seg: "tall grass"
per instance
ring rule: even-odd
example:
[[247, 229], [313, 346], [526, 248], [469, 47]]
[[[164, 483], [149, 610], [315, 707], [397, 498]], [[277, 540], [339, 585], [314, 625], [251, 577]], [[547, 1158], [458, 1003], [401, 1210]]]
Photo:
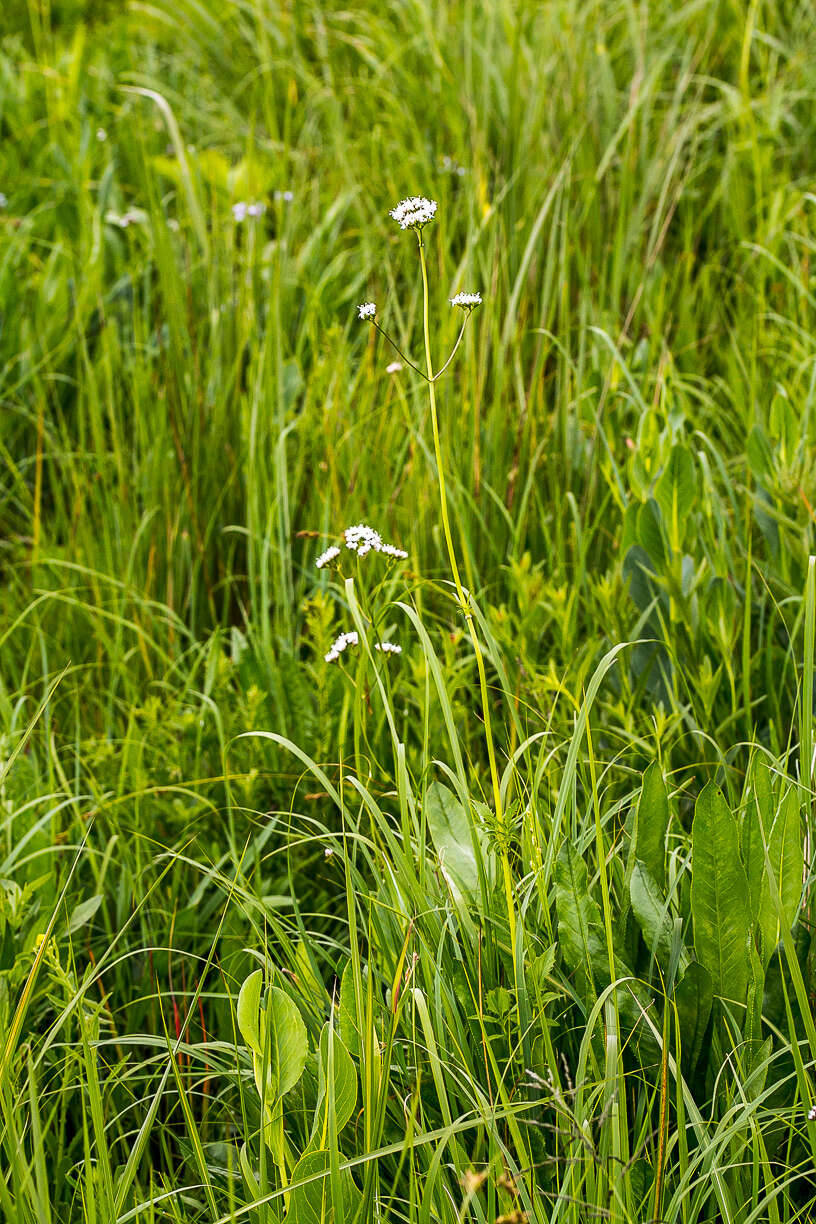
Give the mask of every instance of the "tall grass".
[[[241, 0], [111, 5], [11, 0], [0, 22], [0, 530], [0, 1211], [8, 1221], [464, 1221], [802, 1221], [812, 1214], [814, 1031], [811, 939], [814, 572], [813, 103], [816, 85], [814, 13], [808, 3], [432, 2], [358, 6]], [[438, 452], [425, 384], [355, 313], [369, 296], [407, 357], [441, 364], [458, 333], [447, 298], [472, 287], [485, 296], [437, 393]], [[451, 537], [472, 604], [497, 752], [498, 803], [491, 782], [476, 656], [452, 595], [436, 475], [443, 453]], [[410, 552], [406, 565], [388, 570], [375, 555], [337, 573], [314, 569], [316, 555], [362, 519]], [[423, 344], [423, 279], [386, 210], [417, 190], [439, 201], [438, 220], [425, 231], [431, 333]], [[338, 665], [322, 661], [335, 636], [356, 627], [362, 643]], [[730, 895], [709, 920], [707, 880], [728, 866]], [[373, 652], [370, 626], [403, 646], [399, 658]], [[265, 201], [263, 217], [234, 221], [233, 203]]]

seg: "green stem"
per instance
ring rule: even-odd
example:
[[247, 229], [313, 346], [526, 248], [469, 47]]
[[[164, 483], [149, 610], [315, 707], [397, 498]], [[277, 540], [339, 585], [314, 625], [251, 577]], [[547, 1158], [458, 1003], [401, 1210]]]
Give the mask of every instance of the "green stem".
[[[423, 324], [428, 386], [435, 457], [438, 480], [442, 525], [458, 602], [465, 617], [474, 652], [478, 672], [483, 716], [497, 826], [503, 829], [503, 809], [499, 776], [497, 766], [483, 653], [477, 634], [469, 597], [465, 592], [461, 582], [448, 513], [442, 452], [439, 433], [429, 328], [429, 299], [427, 271], [422, 233], [417, 231], [423, 287]], [[502, 846], [502, 874], [509, 921], [514, 972], [516, 976], [516, 924], [512, 888], [512, 879], [506, 847]]]

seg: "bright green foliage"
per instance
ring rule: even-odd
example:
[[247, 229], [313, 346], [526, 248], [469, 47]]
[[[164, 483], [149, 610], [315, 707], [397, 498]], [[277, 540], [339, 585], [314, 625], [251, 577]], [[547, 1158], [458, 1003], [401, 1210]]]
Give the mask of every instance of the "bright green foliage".
[[[816, 1198], [814, 952], [813, 679], [816, 630], [816, 379], [813, 163], [816, 91], [812, 4], [586, 0], [360, 0], [8, 1], [0, 5], [0, 486], [0, 1219], [4, 1223], [351, 1224], [577, 1224], [657, 1218], [668, 1224], [801, 1224]], [[470, 288], [484, 297], [435, 393], [451, 534], [485, 664], [485, 702], [472, 638], [452, 589], [426, 386], [423, 288], [411, 243], [386, 214], [413, 191], [439, 201], [425, 236], [432, 363], [437, 370], [459, 334], [449, 297]], [[314, 567], [316, 556], [361, 520], [410, 553], [404, 562], [342, 550], [338, 569]], [[398, 356], [356, 310], [369, 298], [405, 356]], [[485, 745], [486, 708], [496, 744], [498, 808]], [[362, 642], [325, 664], [333, 640], [354, 629]], [[266, 211], [236, 220], [232, 206], [256, 201]]]

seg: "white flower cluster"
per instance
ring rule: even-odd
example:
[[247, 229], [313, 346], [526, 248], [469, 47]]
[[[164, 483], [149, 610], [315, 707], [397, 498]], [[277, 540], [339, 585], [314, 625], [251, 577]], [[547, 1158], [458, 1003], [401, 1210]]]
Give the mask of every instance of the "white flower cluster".
[[250, 203], [242, 202], [238, 202], [232, 206], [232, 212], [234, 220], [239, 223], [243, 222], [247, 217], [256, 218], [262, 216], [266, 210], [266, 205], [261, 202]]
[[366, 302], [358, 306], [358, 317], [362, 320], [369, 318], [374, 318], [376, 311], [376, 304], [373, 302]]
[[321, 569], [328, 565], [340, 555], [341, 549], [336, 546], [330, 546], [316, 559], [315, 564], [316, 568]]
[[346, 547], [357, 553], [359, 557], [363, 557], [370, 551], [375, 551], [399, 559], [407, 558], [407, 552], [393, 545], [384, 543], [378, 532], [364, 524], [359, 524], [348, 528], [343, 532]]
[[816, 1121], [816, 1105], [809, 1110], [808, 1115], [808, 1121]]
[[400, 226], [403, 230], [411, 228], [420, 229], [432, 220], [437, 210], [437, 203], [424, 197], [415, 196], [406, 198], [391, 210], [389, 214]]
[[350, 645], [358, 646], [359, 639], [357, 631], [352, 631], [340, 634], [334, 642], [330, 650], [324, 657], [327, 663], [333, 662], [337, 660], [342, 652]]
[[478, 293], [474, 293], [460, 292], [450, 299], [450, 304], [455, 307], [459, 307], [469, 311], [482, 304], [482, 296]]
[[382, 538], [378, 532], [363, 523], [345, 529], [343, 536], [347, 548], [358, 553], [358, 556], [363, 557], [370, 551], [381, 551], [383, 546]]
[[[384, 542], [378, 532], [365, 524], [358, 524], [344, 529], [343, 538], [346, 548], [363, 558], [368, 552], [374, 551], [396, 559], [405, 559], [409, 556], [405, 550]], [[323, 552], [315, 561], [316, 568], [321, 569], [335, 561], [342, 551], [340, 547], [332, 545]]]
[[[359, 636], [357, 631], [351, 631], [340, 634], [324, 657], [327, 663], [335, 662], [348, 646], [359, 646]], [[402, 648], [399, 644], [391, 642], [379, 642], [374, 644], [374, 649], [384, 654], [402, 654]]]

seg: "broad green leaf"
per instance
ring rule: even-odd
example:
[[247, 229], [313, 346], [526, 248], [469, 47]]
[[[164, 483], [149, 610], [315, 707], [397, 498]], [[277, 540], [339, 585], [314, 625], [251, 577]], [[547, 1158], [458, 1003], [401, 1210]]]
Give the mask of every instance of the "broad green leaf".
[[[333, 1108], [335, 1117], [336, 1133], [340, 1133], [350, 1119], [357, 1101], [357, 1076], [353, 1061], [337, 1030], [331, 1032], [328, 1022], [322, 1028], [319, 1045], [319, 1080], [318, 1101], [312, 1129], [312, 1140], [319, 1147], [324, 1147], [328, 1141], [327, 1108]], [[333, 1067], [333, 1075], [331, 1085], [329, 1078], [329, 1047], [330, 1041]]]
[[357, 1004], [354, 980], [353, 964], [349, 962], [342, 973], [338, 1012], [340, 1032], [343, 1041], [349, 1052], [356, 1058], [360, 1059], [363, 1046], [363, 1026], [358, 1016]]
[[694, 462], [688, 450], [684, 446], [677, 444], [672, 449], [667, 463], [655, 489], [655, 498], [659, 505], [668, 526], [670, 539], [674, 549], [678, 548], [685, 532], [686, 520], [693, 506], [696, 490], [696, 484]]
[[[366, 998], [362, 1001], [362, 1016], [358, 1011], [354, 980], [353, 966], [350, 961], [342, 974], [338, 1012], [340, 1033], [343, 1042], [350, 1054], [363, 1065], [368, 1052], [372, 1058], [375, 1092], [380, 1082], [381, 1064], [381, 1048], [378, 1029], [373, 1017], [370, 1022], [367, 1018], [368, 1008]], [[369, 985], [365, 969], [362, 981], [364, 996]], [[367, 1033], [368, 1023], [373, 1023], [373, 1032]]]
[[714, 994], [742, 1003], [745, 998], [749, 975], [749, 943], [751, 935], [751, 917], [747, 877], [739, 852], [739, 839], [737, 823], [721, 792], [713, 783], [708, 783], [698, 797], [692, 827], [692, 871], [691, 894], [695, 947], [698, 959], [711, 975]]
[[96, 913], [103, 899], [101, 895], [95, 895], [78, 904], [72, 911], [68, 926], [68, 933], [72, 934], [89, 923]]
[[263, 1026], [264, 1022], [269, 1025], [269, 1064], [276, 1097], [283, 1097], [299, 1080], [302, 1075], [308, 1053], [308, 1043], [306, 1029], [297, 1006], [285, 992], [275, 987], [271, 987], [268, 994], [266, 1014], [262, 1019], [262, 1036], [265, 1036]]
[[678, 1017], [681, 1035], [682, 1063], [689, 1073], [693, 1072], [699, 1057], [712, 1006], [713, 996], [711, 979], [709, 974], [699, 962], [692, 962], [688, 966], [681, 980], [675, 988], [674, 999]]
[[236, 1010], [238, 1027], [245, 1043], [250, 1050], [257, 1054], [261, 1055], [260, 1012], [260, 1002], [263, 985], [263, 971], [259, 968], [247, 977], [241, 987], [238, 997]]
[[479, 897], [479, 869], [477, 864], [475, 847], [479, 847], [486, 874], [490, 877], [493, 872], [489, 870], [491, 854], [486, 836], [481, 829], [473, 829], [469, 815], [452, 791], [439, 782], [435, 781], [427, 788], [425, 810], [428, 826], [444, 873], [458, 893], [472, 901]]
[[663, 518], [660, 507], [654, 499], [649, 498], [639, 510], [637, 521], [637, 542], [643, 550], [651, 563], [651, 568], [657, 567], [657, 571], [662, 571], [666, 561], [666, 547], [664, 537], [664, 527]]
[[[790, 931], [798, 914], [803, 884], [804, 854], [799, 795], [797, 787], [791, 787], [783, 797], [770, 831], [768, 853], [779, 897], [772, 894], [770, 874], [763, 872], [759, 911], [759, 924], [762, 929], [765, 964], [781, 938], [781, 922], [785, 923], [786, 930]], [[781, 897], [781, 915], [778, 909]]]
[[[336, 1213], [332, 1201], [330, 1169], [330, 1154], [327, 1149], [308, 1151], [296, 1164], [291, 1175], [291, 1182], [295, 1187], [291, 1192], [287, 1224], [353, 1224], [359, 1213], [362, 1195], [353, 1181], [349, 1169], [340, 1172], [342, 1210]], [[295, 1183], [313, 1178], [307, 1184], [298, 1187]]]
[[741, 839], [742, 858], [745, 866], [749, 892], [749, 898], [752, 921], [756, 923], [758, 919], [763, 882], [766, 876], [765, 851], [774, 817], [774, 799], [769, 768], [763, 759], [755, 758], [751, 768], [749, 780], [749, 797], [743, 820]]
[[659, 764], [655, 760], [647, 769], [644, 775], [637, 810], [635, 844], [637, 857], [645, 866], [655, 881], [662, 889], [665, 885], [665, 844], [669, 818], [668, 794]]
[[[306, 1029], [297, 1007], [285, 992], [272, 986], [267, 993], [265, 1010], [262, 1006], [263, 970], [257, 970], [244, 981], [239, 994], [237, 1008], [238, 1026], [246, 1044], [253, 1051], [253, 1063], [259, 1095], [264, 1095], [269, 1106], [282, 1097], [297, 1083], [302, 1074], [308, 1052]], [[267, 1089], [263, 1094], [263, 1062], [266, 1057]]]
[[565, 965], [571, 971], [582, 971], [592, 989], [596, 978], [603, 982], [609, 982], [609, 962], [600, 908], [589, 893], [587, 867], [579, 852], [566, 840], [560, 849], [555, 866], [555, 885], [558, 922], [558, 942]]
[[[652, 875], [644, 863], [639, 860], [635, 864], [630, 882], [630, 896], [632, 908], [650, 952], [655, 957], [665, 974], [669, 966], [674, 940], [674, 926], [667, 901]], [[681, 965], [688, 960], [681, 955]]]

